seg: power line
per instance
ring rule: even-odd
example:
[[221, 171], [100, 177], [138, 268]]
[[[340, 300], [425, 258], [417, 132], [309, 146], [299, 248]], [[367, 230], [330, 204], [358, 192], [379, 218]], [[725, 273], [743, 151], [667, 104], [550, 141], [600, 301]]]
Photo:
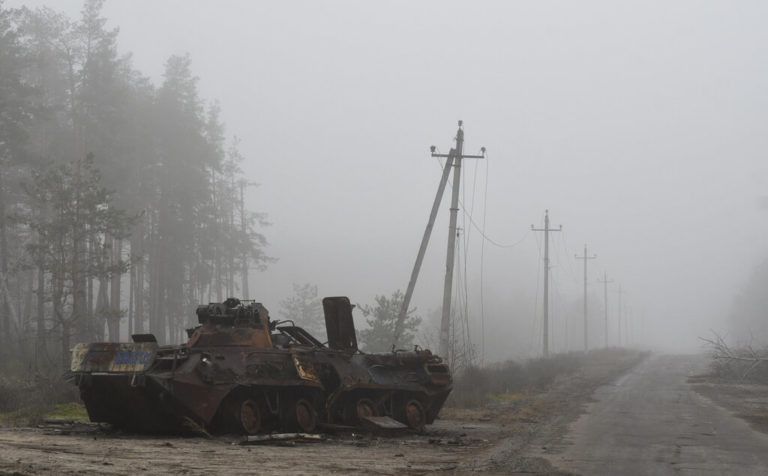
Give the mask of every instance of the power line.
[[[578, 278], [576, 274], [576, 271], [572, 262], [568, 259], [563, 261], [567, 264], [567, 271], [574, 283], [578, 283]], [[561, 234], [562, 241], [562, 245], [566, 256], [570, 256], [571, 254], [567, 245], [566, 232], [564, 229]]]
[[[473, 217], [471, 213], [467, 213], [470, 223], [481, 236], [490, 243], [495, 246], [501, 248], [511, 248], [515, 247], [519, 245], [528, 237], [529, 233], [527, 233], [521, 238], [517, 241], [510, 244], [506, 244], [500, 243], [486, 235], [484, 230], [485, 226], [481, 229], [479, 225], [475, 222]], [[441, 168], [445, 166], [443, 164], [438, 157], [437, 162]], [[459, 203], [466, 212], [466, 208], [461, 200], [459, 200]], [[488, 155], [486, 151], [486, 160], [488, 159]], [[449, 178], [448, 183], [452, 183]], [[487, 192], [487, 183], [486, 185], [486, 194]]]

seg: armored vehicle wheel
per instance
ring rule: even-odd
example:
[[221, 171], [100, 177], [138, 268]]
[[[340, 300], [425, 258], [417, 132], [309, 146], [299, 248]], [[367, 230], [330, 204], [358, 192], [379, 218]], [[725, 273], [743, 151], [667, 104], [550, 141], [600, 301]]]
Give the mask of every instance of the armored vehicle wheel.
[[360, 420], [365, 417], [373, 417], [381, 415], [377, 406], [372, 400], [366, 398], [362, 398], [357, 401], [355, 407], [357, 419]]
[[243, 399], [235, 408], [234, 420], [236, 423], [239, 430], [247, 434], [252, 435], [258, 433], [261, 428], [261, 411], [257, 402], [250, 399]]
[[287, 420], [288, 425], [291, 429], [306, 433], [310, 433], [316, 430], [318, 419], [317, 414], [311, 402], [308, 399], [298, 398], [288, 407]]
[[344, 422], [348, 425], [356, 426], [361, 424], [363, 419], [366, 417], [371, 417], [380, 416], [382, 413], [380, 407], [372, 399], [362, 397], [364, 398], [349, 399], [345, 405], [342, 414]]
[[404, 409], [404, 423], [408, 425], [411, 429], [420, 430], [426, 425], [426, 413], [422, 404], [419, 400], [413, 399], [406, 402]]

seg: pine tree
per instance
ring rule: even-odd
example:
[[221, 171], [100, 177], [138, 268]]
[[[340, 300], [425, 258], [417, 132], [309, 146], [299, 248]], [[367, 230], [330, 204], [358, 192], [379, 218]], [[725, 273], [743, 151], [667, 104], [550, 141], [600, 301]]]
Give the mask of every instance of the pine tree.
[[[83, 251], [87, 237], [82, 232], [86, 229], [97, 236], [118, 235], [130, 228], [131, 220], [123, 211], [111, 206], [111, 195], [100, 183], [100, 174], [93, 164], [93, 158], [90, 154], [86, 159], [64, 164], [52, 164], [43, 171], [34, 172], [29, 182], [25, 187], [32, 205], [43, 212], [27, 215], [27, 224], [34, 233], [35, 238], [27, 245], [31, 255], [40, 257], [41, 267], [49, 277], [45, 290], [52, 304], [54, 322], [60, 334], [62, 365], [68, 366], [71, 333], [74, 326], [87, 317], [76, 303], [78, 292], [82, 292], [86, 280], [103, 272], [103, 268], [95, 265]], [[125, 272], [125, 263], [119, 263], [109, 269], [110, 274]]]
[[409, 310], [402, 325], [402, 331], [398, 340], [396, 337], [397, 318], [404, 299], [403, 293], [399, 289], [389, 297], [381, 295], [375, 298], [376, 306], [360, 306], [370, 328], [362, 330], [360, 334], [366, 352], [382, 352], [397, 349], [407, 348], [413, 345], [415, 333], [422, 320], [419, 316], [414, 315], [415, 309]]

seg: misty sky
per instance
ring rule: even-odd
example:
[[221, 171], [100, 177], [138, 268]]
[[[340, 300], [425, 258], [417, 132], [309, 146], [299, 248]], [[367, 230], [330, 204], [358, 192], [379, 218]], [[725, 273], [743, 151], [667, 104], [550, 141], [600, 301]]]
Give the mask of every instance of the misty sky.
[[[322, 295], [349, 295], [353, 302], [371, 303], [375, 295], [405, 289], [441, 172], [428, 147], [433, 144], [445, 153], [453, 144], [458, 119], [464, 120], [467, 154], [486, 146], [489, 160], [464, 162], [464, 207], [494, 242], [518, 245], [504, 249], [485, 242], [483, 272], [486, 338], [494, 360], [514, 355], [494, 326], [509, 330], [512, 321], [532, 323], [541, 308], [540, 234], [531, 234], [530, 225], [542, 226], [544, 208], [564, 231], [552, 236], [553, 312], [581, 303], [582, 267], [573, 257], [585, 244], [599, 257], [589, 263], [594, 319], [602, 319], [602, 288], [596, 281], [605, 272], [617, 282], [610, 287], [611, 306], [616, 306], [616, 284], [621, 283], [629, 310], [638, 321], [644, 315], [643, 337], [655, 346], [695, 348], [710, 328], [722, 329], [732, 299], [756, 263], [768, 257], [768, 160], [768, 93], [767, 5], [763, 2], [647, 1], [411, 2], [296, 2], [111, 0], [104, 7], [110, 26], [120, 26], [119, 49], [132, 53], [134, 66], [160, 84], [164, 61], [169, 55], [190, 52], [203, 98], [220, 101], [229, 134], [240, 136], [248, 179], [262, 184], [250, 193], [251, 208], [267, 213], [273, 225], [264, 231], [271, 244], [267, 252], [280, 260], [252, 278], [251, 294], [275, 311], [294, 283], [315, 283]], [[441, 304], [448, 208], [447, 193], [413, 301], [423, 315]], [[460, 214], [466, 241], [469, 307], [479, 309], [481, 236]], [[6, 1], [6, 7], [47, 5], [76, 17], [80, 0]]]

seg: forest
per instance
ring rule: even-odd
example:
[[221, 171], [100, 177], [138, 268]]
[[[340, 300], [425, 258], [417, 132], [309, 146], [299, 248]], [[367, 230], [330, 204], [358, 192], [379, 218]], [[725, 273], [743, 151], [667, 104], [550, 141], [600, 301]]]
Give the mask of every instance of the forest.
[[192, 326], [193, 309], [199, 302], [220, 301], [234, 294], [248, 299], [248, 270], [264, 269], [271, 260], [265, 250], [266, 215], [245, 207], [247, 188], [256, 185], [243, 176], [237, 137], [228, 137], [218, 104], [201, 97], [189, 55], [168, 57], [161, 83], [157, 85], [132, 66], [131, 56], [118, 53], [118, 29], [108, 29], [101, 12], [103, 0], [86, 0], [79, 18], [71, 18], [49, 9], [9, 9], [0, 1], [0, 255], [0, 356], [5, 367], [24, 366], [37, 370], [69, 368], [69, 348], [77, 342], [126, 339], [130, 333], [154, 333], [160, 343], [180, 342], [184, 328]]

